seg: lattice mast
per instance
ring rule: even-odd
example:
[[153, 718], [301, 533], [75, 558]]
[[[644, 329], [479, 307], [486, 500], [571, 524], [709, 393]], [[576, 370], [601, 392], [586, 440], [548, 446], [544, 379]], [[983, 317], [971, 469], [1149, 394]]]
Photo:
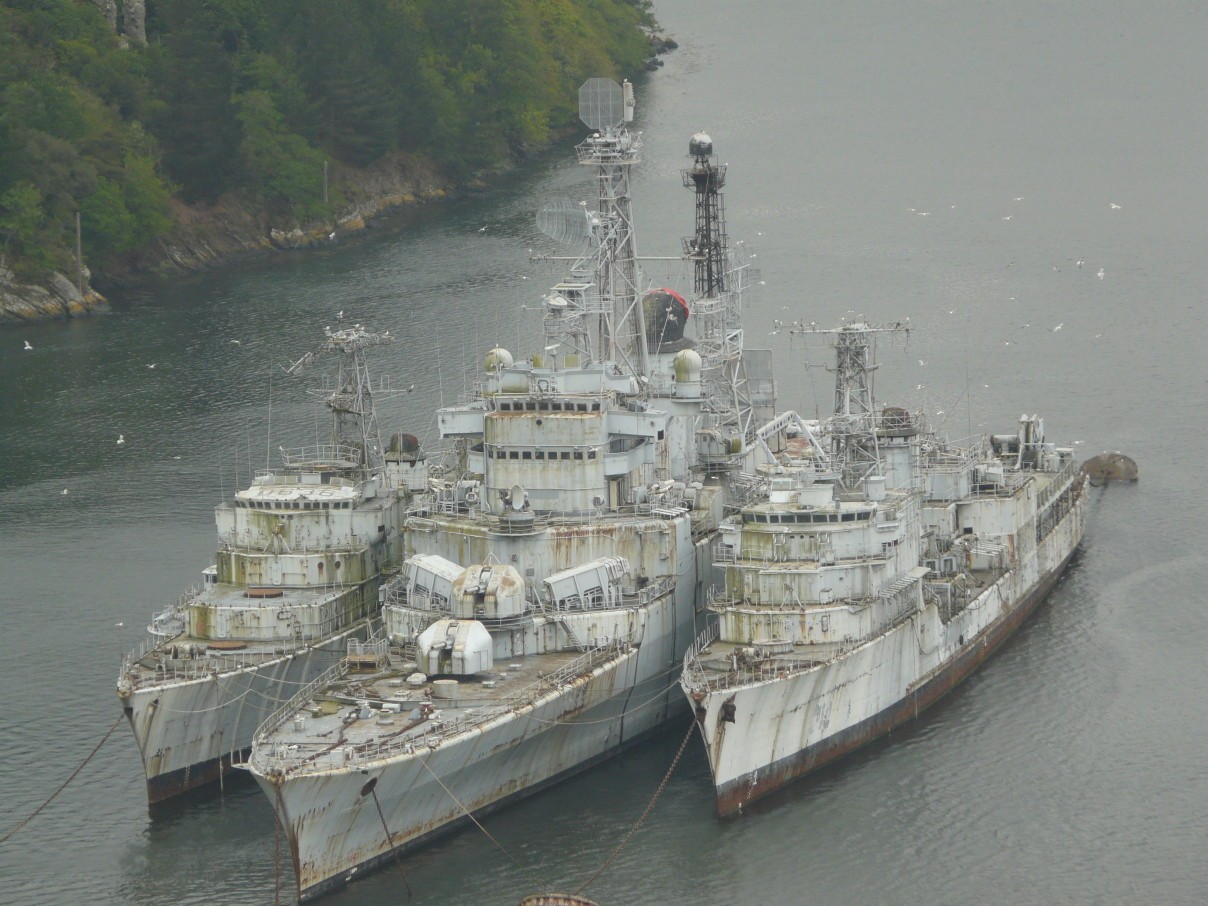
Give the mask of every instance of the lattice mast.
[[630, 170], [639, 159], [640, 136], [629, 132], [627, 124], [632, 121], [635, 102], [631, 83], [625, 82], [623, 87], [610, 79], [591, 78], [579, 90], [580, 120], [594, 132], [576, 147], [579, 163], [596, 168], [597, 215], [590, 220], [597, 247], [595, 279], [602, 302], [599, 325], [600, 349], [604, 355], [636, 374], [648, 373], [649, 353], [640, 305], [639, 275], [631, 206]]
[[878, 335], [907, 337], [909, 329], [900, 324], [881, 326], [854, 321], [836, 329], [819, 329], [812, 327], [794, 333], [826, 334], [836, 351], [834, 408], [829, 424], [833, 459], [844, 488], [850, 491], [858, 490], [865, 478], [882, 473], [872, 375], [879, 366], [875, 362], [875, 349]]
[[713, 426], [746, 437], [751, 429], [752, 408], [747, 380], [742, 365], [743, 342], [741, 300], [745, 284], [745, 265], [739, 266], [734, 250], [730, 248], [726, 227], [723, 189], [726, 181], [726, 165], [717, 163], [711, 138], [706, 132], [698, 132], [689, 140], [689, 153], [693, 165], [681, 171], [684, 186], [694, 192], [695, 202], [695, 233], [683, 240], [684, 253], [693, 262], [695, 298], [692, 305], [696, 321], [697, 349], [702, 358], [702, 375]]
[[726, 165], [717, 163], [713, 156], [713, 145], [710, 137], [703, 131], [692, 136], [689, 145], [689, 156], [693, 158], [693, 166], [681, 171], [685, 187], [695, 191], [695, 234], [684, 240], [685, 252], [694, 262], [694, 292], [700, 298], [716, 298], [728, 288], [726, 260], [728, 242], [725, 227], [723, 189], [726, 177]]
[[387, 331], [380, 334], [371, 332], [358, 323], [332, 331], [330, 327], [325, 328], [325, 339], [318, 349], [305, 355], [285, 370], [290, 374], [300, 373], [318, 359], [334, 354], [340, 356], [334, 384], [325, 378], [321, 386], [312, 388], [307, 392], [323, 401], [332, 413], [331, 452], [326, 454], [316, 451], [313, 457], [307, 457], [307, 451], [299, 451], [301, 459], [338, 460], [363, 473], [379, 471], [383, 465], [382, 444], [374, 399], [394, 396], [401, 392], [391, 388], [385, 378], [379, 379], [375, 387], [362, 351], [370, 347], [393, 344], [394, 340]]

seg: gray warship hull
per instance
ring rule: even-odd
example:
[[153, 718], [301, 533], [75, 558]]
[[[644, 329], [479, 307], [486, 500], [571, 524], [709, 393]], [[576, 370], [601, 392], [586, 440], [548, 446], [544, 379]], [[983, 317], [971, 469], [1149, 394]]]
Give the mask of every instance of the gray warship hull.
[[[704, 670], [686, 671], [683, 684], [697, 715], [714, 779], [717, 812], [722, 817], [740, 813], [744, 807], [911, 721], [980, 666], [1011, 636], [1053, 589], [1075, 554], [1085, 529], [1085, 480], [1080, 473], [1070, 478], [1073, 502], [1028, 559], [987, 585], [962, 611], [945, 622], [932, 604], [925, 606], [889, 630], [814, 666], [798, 670], [772, 669], [740, 679], [732, 676], [709, 678]], [[712, 636], [704, 636], [690, 655], [714, 642]]]
[[[766, 796], [888, 734], [897, 727], [915, 719], [929, 707], [941, 699], [994, 654], [1046, 597], [1075, 554], [1071, 553], [1065, 562], [1052, 572], [1018, 603], [946, 662], [936, 674], [916, 685], [901, 699], [885, 709], [791, 755], [718, 786], [716, 794], [718, 815], [725, 816], [740, 812], [745, 805]], [[811, 707], [820, 707], [820, 701], [811, 701]]]
[[[653, 633], [640, 646], [622, 652], [524, 705], [469, 732], [454, 733], [445, 740], [404, 753], [376, 757], [372, 749], [350, 755], [337, 749], [329, 753], [332, 770], [313, 769], [282, 784], [253, 766], [255, 778], [274, 806], [287, 835], [301, 900], [305, 901], [352, 881], [356, 875], [458, 827], [493, 810], [530, 795], [610, 757], [654, 731], [674, 713], [687, 710], [667, 676], [677, 663], [675, 638], [691, 634], [690, 624]], [[288, 732], [277, 735], [278, 745], [290, 746]]]
[[363, 624], [307, 648], [256, 662], [234, 663], [227, 667], [184, 666], [176, 675], [165, 673], [162, 684], [135, 688], [118, 698], [131, 726], [144, 767], [149, 805], [154, 805], [220, 780], [248, 753], [255, 731], [265, 716], [343, 657], [349, 639], [364, 636]]

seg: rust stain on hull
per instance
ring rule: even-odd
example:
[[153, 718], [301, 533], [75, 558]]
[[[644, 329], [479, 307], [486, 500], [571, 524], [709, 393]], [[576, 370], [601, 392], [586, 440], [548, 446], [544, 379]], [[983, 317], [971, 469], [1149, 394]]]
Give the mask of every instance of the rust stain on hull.
[[1016, 606], [969, 643], [943, 670], [891, 707], [846, 730], [751, 774], [743, 775], [716, 790], [716, 808], [718, 816], [723, 818], [738, 815], [745, 806], [784, 787], [814, 771], [847, 755], [913, 719], [947, 694], [998, 650], [1047, 596], [1075, 555], [1075, 550]]

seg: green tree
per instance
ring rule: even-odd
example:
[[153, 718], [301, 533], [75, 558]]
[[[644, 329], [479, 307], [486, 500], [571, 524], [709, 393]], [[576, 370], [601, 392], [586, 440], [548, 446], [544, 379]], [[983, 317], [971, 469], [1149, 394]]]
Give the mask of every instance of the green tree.
[[323, 201], [323, 155], [286, 127], [284, 117], [276, 108], [270, 95], [266, 91], [254, 90], [235, 97], [235, 104], [243, 133], [240, 155], [248, 183], [259, 194], [271, 202], [278, 211], [290, 213], [303, 221], [320, 217], [329, 212]]
[[41, 276], [52, 268], [52, 260], [43, 241], [47, 218], [43, 208], [41, 192], [30, 182], [20, 182], [0, 196], [0, 233], [3, 237], [3, 252], [0, 256], [0, 263], [10, 264], [18, 275], [24, 277]]

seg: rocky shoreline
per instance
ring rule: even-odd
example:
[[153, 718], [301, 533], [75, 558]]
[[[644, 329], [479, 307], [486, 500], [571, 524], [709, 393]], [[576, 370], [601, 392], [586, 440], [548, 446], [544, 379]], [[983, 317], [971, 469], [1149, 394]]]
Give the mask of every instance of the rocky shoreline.
[[[211, 205], [188, 206], [177, 202], [174, 211], [176, 225], [171, 232], [123, 260], [119, 266], [95, 279], [104, 287], [128, 285], [150, 276], [202, 271], [248, 254], [298, 249], [330, 241], [339, 235], [364, 229], [369, 221], [397, 207], [438, 200], [462, 188], [480, 188], [483, 184], [456, 185], [428, 161], [398, 154], [367, 169], [343, 172], [339, 185], [348, 204], [335, 220], [298, 226], [275, 224], [266, 214], [250, 209], [237, 197], [226, 197]], [[68, 276], [55, 272], [42, 284], [21, 284], [10, 270], [0, 267], [0, 325], [28, 324], [84, 316], [108, 308], [105, 296], [91, 285], [93, 277], [86, 266], [82, 275], [82, 293]]]
[[[343, 168], [334, 176], [346, 206], [334, 220], [303, 225], [281, 225], [264, 212], [251, 208], [239, 195], [226, 196], [209, 205], [189, 205], [174, 200], [174, 226], [171, 232], [132, 254], [96, 278], [102, 288], [126, 286], [151, 276], [202, 271], [248, 254], [298, 249], [331, 241], [344, 233], [364, 229], [369, 221], [394, 208], [441, 199], [457, 191], [485, 188], [482, 179], [458, 184], [429, 159], [397, 153], [362, 169]], [[43, 284], [22, 284], [0, 259], [0, 327], [81, 317], [108, 308], [106, 297], [92, 285], [88, 267], [82, 269], [80, 289], [69, 277], [55, 271]], [[673, 38], [653, 33], [648, 36], [652, 54], [645, 67], [652, 71], [663, 63], [658, 57], [678, 47]], [[109, 0], [99, 0], [104, 11], [114, 4]], [[511, 169], [506, 166], [489, 178], [496, 178]]]

